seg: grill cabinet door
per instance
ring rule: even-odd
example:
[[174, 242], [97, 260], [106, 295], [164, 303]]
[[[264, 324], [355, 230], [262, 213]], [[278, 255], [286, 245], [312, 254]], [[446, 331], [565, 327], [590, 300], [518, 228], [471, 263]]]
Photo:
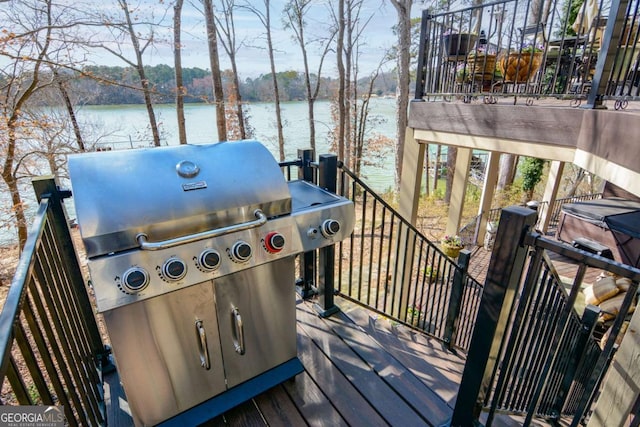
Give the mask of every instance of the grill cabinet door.
[[[214, 305], [212, 283], [208, 281], [160, 296], [105, 312], [104, 317], [113, 347], [114, 354], [130, 407], [137, 425], [154, 425], [205, 400], [226, 390]], [[203, 366], [208, 361], [209, 369]]]
[[229, 388], [239, 384], [287, 361], [296, 357], [296, 333], [294, 279], [294, 257], [289, 257], [214, 280], [216, 303], [222, 350], [226, 375]]

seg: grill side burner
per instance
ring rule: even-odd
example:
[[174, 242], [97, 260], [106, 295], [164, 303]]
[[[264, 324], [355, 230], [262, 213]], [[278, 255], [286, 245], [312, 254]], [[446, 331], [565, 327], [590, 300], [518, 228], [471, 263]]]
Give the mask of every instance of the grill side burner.
[[88, 254], [88, 263], [99, 313], [103, 314], [120, 375], [136, 425], [196, 425], [230, 408], [230, 401], [245, 400], [303, 371], [296, 355], [295, 286], [295, 255], [337, 243], [352, 232], [354, 225], [353, 203], [304, 181], [286, 182], [279, 166], [271, 154], [259, 142], [236, 142], [99, 153], [70, 156], [69, 165], [79, 225]]

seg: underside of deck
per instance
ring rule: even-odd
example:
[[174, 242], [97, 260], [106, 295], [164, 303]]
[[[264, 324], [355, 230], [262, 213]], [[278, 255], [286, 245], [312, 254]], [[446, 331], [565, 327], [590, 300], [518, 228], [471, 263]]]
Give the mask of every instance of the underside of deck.
[[[297, 329], [298, 355], [305, 368], [305, 372], [208, 422], [206, 426], [229, 425], [243, 426], [252, 425], [327, 426], [358, 425], [437, 426], [446, 425], [452, 414], [464, 365], [464, 355], [457, 355], [445, 349], [442, 343], [338, 297], [341, 312], [325, 319], [318, 317], [311, 302], [297, 301]], [[108, 426], [130, 426], [133, 422], [116, 372], [105, 379], [105, 396], [108, 412]], [[521, 425], [518, 419], [500, 416], [494, 422], [493, 426], [512, 426]]]

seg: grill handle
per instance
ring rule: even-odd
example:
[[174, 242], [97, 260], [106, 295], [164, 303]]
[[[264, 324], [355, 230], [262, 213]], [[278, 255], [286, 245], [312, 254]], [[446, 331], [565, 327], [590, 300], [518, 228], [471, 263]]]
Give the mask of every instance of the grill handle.
[[209, 370], [211, 366], [207, 342], [206, 332], [204, 328], [202, 320], [197, 320], [195, 324], [197, 333], [200, 358], [201, 365], [204, 369]]
[[148, 242], [148, 237], [145, 233], [141, 233], [136, 236], [140, 249], [152, 251], [169, 248], [184, 244], [190, 243], [209, 238], [217, 237], [235, 232], [258, 227], [264, 225], [267, 221], [267, 217], [260, 209], [256, 209], [254, 213], [256, 220], [238, 224], [231, 225], [215, 229], [189, 235], [157, 242]]
[[232, 307], [231, 313], [232, 323], [232, 332], [234, 348], [237, 353], [241, 355], [245, 354], [244, 338], [243, 325], [241, 316], [237, 307]]

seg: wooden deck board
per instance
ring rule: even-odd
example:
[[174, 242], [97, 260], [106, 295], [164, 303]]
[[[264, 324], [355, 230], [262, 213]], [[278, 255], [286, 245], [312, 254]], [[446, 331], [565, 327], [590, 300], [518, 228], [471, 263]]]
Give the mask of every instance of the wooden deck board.
[[272, 426], [295, 427], [307, 424], [302, 415], [291, 399], [282, 385], [278, 385], [267, 392], [256, 397], [254, 401], [264, 418], [267, 424]]
[[[420, 333], [403, 326], [394, 324], [386, 319], [361, 309], [355, 305], [347, 303], [343, 300], [340, 305], [347, 314], [351, 318], [371, 337], [383, 346], [386, 351], [411, 371], [413, 375], [425, 384], [429, 391], [428, 393], [435, 396], [450, 408], [454, 406], [464, 366], [464, 359], [444, 349], [442, 344]], [[451, 416], [451, 410], [445, 410], [447, 414]]]
[[[441, 343], [409, 328], [394, 323], [344, 299], [336, 298], [337, 303], [344, 311], [327, 319], [318, 318], [311, 303], [298, 301], [297, 308], [298, 355], [305, 368], [304, 372], [219, 416], [205, 423], [206, 426], [339, 426], [359, 425], [386, 426], [441, 425], [450, 419], [464, 363], [462, 358], [444, 349]], [[106, 377], [106, 391], [109, 426], [132, 426], [124, 394], [116, 373]]]
[[[422, 425], [426, 422], [413, 408], [368, 365], [360, 358], [358, 354], [328, 327], [329, 319], [322, 319], [308, 310], [312, 309], [306, 303], [298, 309], [298, 321], [306, 331], [323, 353], [331, 358], [331, 362], [341, 371], [358, 390], [370, 404], [384, 419], [388, 425]], [[355, 421], [362, 420], [362, 415], [355, 413]]]

